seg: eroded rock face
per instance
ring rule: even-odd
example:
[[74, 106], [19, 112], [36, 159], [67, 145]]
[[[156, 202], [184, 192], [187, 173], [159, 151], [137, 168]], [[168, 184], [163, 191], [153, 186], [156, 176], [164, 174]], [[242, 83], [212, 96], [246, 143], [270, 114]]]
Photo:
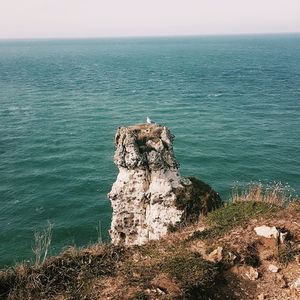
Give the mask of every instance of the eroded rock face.
[[112, 203], [113, 213], [110, 233], [112, 244], [123, 244], [127, 245], [142, 244], [151, 239], [158, 239], [167, 233], [170, 226], [176, 226], [181, 223], [189, 223], [198, 218], [200, 211], [204, 213], [223, 204], [220, 198], [208, 185], [195, 178], [181, 178], [178, 172], [179, 165], [176, 161], [173, 150], [173, 136], [167, 127], [154, 124], [142, 124], [134, 126], [118, 128], [115, 138], [116, 151], [113, 159], [119, 169], [119, 173], [111, 191], [108, 196]]

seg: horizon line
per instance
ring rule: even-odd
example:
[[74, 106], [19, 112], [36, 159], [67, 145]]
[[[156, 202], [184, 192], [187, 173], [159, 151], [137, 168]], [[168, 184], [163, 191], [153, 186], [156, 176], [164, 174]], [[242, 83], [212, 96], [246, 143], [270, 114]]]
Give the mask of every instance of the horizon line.
[[300, 34], [300, 31], [293, 32], [261, 32], [255, 33], [251, 32], [247, 33], [221, 33], [199, 34], [181, 34], [159, 35], [138, 35], [110, 36], [74, 36], [58, 37], [52, 36], [54, 37], [0, 37], [0, 41], [7, 40], [60, 40], [83, 39], [120, 39], [125, 38], [123, 39], [132, 38], [165, 38], [188, 37], [198, 37], [221, 36], [239, 36], [262, 35], [275, 35], [296, 34]]

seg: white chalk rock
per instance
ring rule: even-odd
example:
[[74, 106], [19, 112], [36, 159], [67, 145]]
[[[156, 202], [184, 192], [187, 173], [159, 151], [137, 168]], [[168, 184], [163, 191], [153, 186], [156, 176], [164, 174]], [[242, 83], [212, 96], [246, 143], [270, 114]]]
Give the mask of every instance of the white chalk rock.
[[218, 248], [214, 250], [209, 254], [207, 258], [209, 261], [216, 262], [220, 262], [223, 258], [223, 247], [216, 247]]
[[255, 231], [257, 235], [267, 238], [275, 238], [277, 241], [279, 237], [279, 232], [276, 228], [275, 226], [271, 227], [263, 225], [264, 226], [256, 227], [254, 228], [254, 232]]
[[259, 275], [258, 271], [256, 271], [258, 270], [250, 266], [248, 272], [245, 274], [248, 279], [253, 281], [257, 279], [258, 279]]
[[297, 279], [297, 280], [292, 283], [291, 288], [293, 290], [294, 290], [299, 293], [300, 291], [300, 278]]
[[282, 245], [285, 241], [288, 235], [288, 232], [280, 232], [279, 235], [279, 240]]
[[300, 278], [299, 278], [290, 286], [294, 288], [296, 288], [294, 289], [298, 292], [300, 292]]
[[279, 270], [280, 269], [276, 266], [272, 264], [271, 263], [268, 267], [268, 269], [270, 272], [277, 273]]
[[167, 234], [169, 226], [176, 226], [180, 223], [187, 223], [198, 220], [200, 212], [204, 213], [220, 206], [222, 202], [218, 194], [200, 180], [193, 178], [187, 179], [181, 178], [178, 171], [179, 165], [175, 158], [173, 150], [173, 136], [167, 127], [154, 124], [140, 124], [140, 125], [118, 128], [115, 138], [116, 151], [114, 157], [114, 161], [120, 171], [108, 197], [111, 201], [113, 212], [110, 233], [112, 244], [140, 245], [150, 240], [158, 239]]

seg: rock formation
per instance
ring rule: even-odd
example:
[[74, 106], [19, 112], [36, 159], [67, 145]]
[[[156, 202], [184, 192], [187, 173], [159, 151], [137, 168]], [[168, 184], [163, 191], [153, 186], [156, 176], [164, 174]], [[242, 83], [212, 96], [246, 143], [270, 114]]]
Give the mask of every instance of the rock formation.
[[112, 203], [113, 213], [110, 233], [112, 244], [122, 244], [127, 245], [142, 244], [151, 239], [157, 239], [166, 234], [170, 228], [174, 228], [181, 224], [185, 225], [198, 219], [200, 213], [206, 213], [212, 209], [219, 207], [222, 203], [219, 195], [203, 182], [195, 178], [181, 178], [178, 172], [179, 165], [176, 161], [173, 150], [173, 136], [167, 127], [154, 124], [142, 124], [134, 126], [118, 128], [115, 138], [116, 151], [113, 159], [119, 169], [119, 173], [111, 191], [108, 196]]

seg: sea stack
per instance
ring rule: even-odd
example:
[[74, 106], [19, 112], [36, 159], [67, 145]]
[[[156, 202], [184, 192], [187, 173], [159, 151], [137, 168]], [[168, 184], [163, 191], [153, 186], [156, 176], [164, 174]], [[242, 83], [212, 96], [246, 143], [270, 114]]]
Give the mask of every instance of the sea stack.
[[201, 213], [205, 214], [209, 211], [222, 205], [222, 201], [218, 194], [211, 189], [208, 185], [195, 178], [181, 178], [178, 171], [179, 165], [175, 158], [173, 150], [173, 136], [167, 127], [156, 124], [142, 124], [128, 127], [119, 127], [116, 132], [115, 141], [116, 149], [113, 162], [118, 166], [119, 173], [111, 191], [108, 196], [111, 201], [113, 212], [110, 233], [112, 244], [135, 245], [141, 245], [149, 240], [158, 239], [167, 234], [168, 230], [182, 226], [198, 220]]

